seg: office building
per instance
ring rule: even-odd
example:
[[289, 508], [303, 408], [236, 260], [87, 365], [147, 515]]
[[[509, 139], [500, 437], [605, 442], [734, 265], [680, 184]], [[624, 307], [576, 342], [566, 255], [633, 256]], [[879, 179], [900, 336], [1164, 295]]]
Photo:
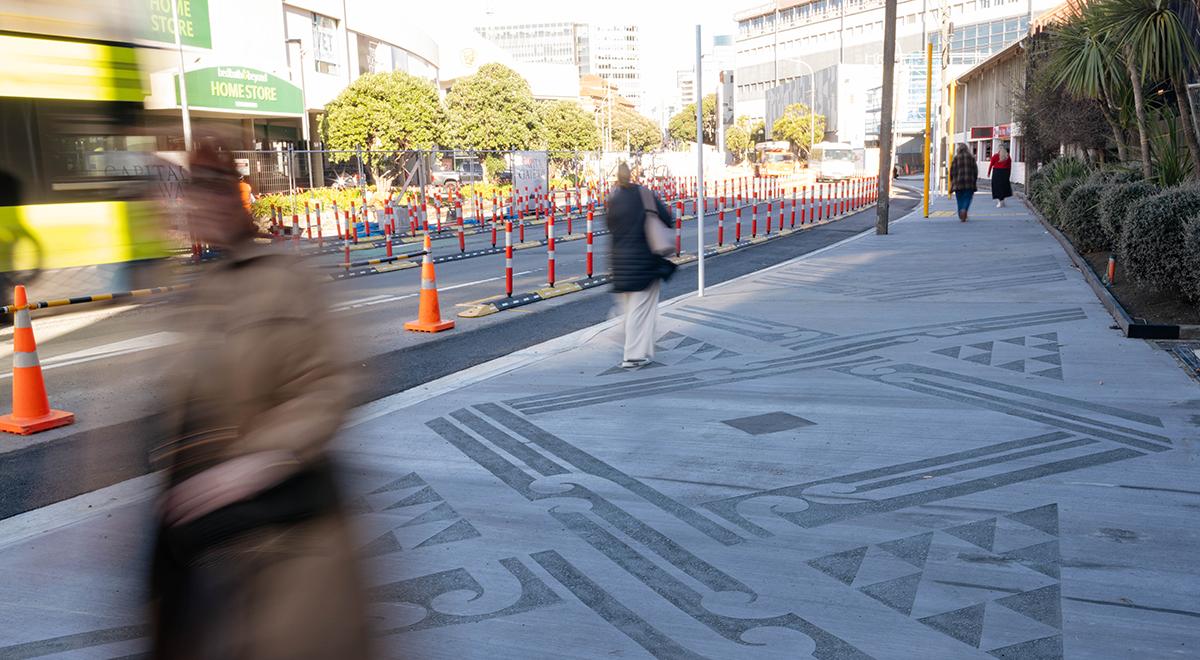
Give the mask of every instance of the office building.
[[483, 26], [476, 28], [478, 33], [511, 55], [516, 62], [542, 64], [569, 64], [577, 67], [579, 75], [594, 74], [614, 84], [620, 91], [620, 95], [640, 107], [644, 102], [640, 70], [640, 35], [636, 25], [594, 24], [567, 22], [542, 22]]
[[[735, 89], [737, 114], [768, 119], [767, 90], [836, 65], [869, 65], [882, 68], [884, 0], [775, 0], [775, 2], [737, 13]], [[1025, 35], [1031, 18], [1057, 4], [1057, 0], [900, 0], [897, 17], [897, 54], [900, 59], [924, 56], [924, 44], [932, 41], [937, 65], [964, 69], [982, 61]], [[856, 104], [873, 87], [868, 79], [853, 92]], [[882, 75], [874, 75], [875, 87]], [[806, 96], [793, 99], [807, 103]], [[943, 34], [949, 36], [943, 49]], [[818, 94], [826, 90], [818, 83]]]

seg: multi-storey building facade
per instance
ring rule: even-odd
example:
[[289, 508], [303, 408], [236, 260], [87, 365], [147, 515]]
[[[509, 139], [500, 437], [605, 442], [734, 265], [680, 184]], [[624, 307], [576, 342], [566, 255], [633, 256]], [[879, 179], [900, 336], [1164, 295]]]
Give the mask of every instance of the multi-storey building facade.
[[[737, 13], [738, 29], [736, 40], [736, 102], [738, 114], [768, 119], [767, 91], [781, 84], [808, 78], [811, 73], [837, 65], [882, 65], [884, 0], [776, 0], [772, 3]], [[1057, 4], [1057, 0], [900, 0], [897, 15], [897, 57], [922, 56], [926, 42], [933, 42], [937, 63], [966, 69], [1024, 36], [1031, 18]], [[950, 35], [943, 49], [943, 35]], [[793, 99], [807, 102], [807, 97]], [[865, 95], [868, 85], [859, 92]]]
[[640, 35], [636, 25], [610, 25], [567, 22], [545, 22], [484, 26], [476, 29], [480, 34], [510, 54], [517, 62], [555, 64], [571, 64], [577, 67], [580, 75], [594, 74], [614, 84], [622, 96], [640, 107], [644, 96], [641, 83], [640, 60]]

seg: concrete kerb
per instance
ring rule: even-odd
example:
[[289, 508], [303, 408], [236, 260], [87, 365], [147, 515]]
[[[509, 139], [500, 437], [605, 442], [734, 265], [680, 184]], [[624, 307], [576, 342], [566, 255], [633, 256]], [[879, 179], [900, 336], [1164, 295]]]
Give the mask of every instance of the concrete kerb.
[[[584, 346], [606, 331], [617, 326], [623, 319], [616, 317], [605, 321], [434, 380], [419, 386], [376, 400], [357, 408], [344, 428], [351, 428], [485, 380], [503, 375]], [[706, 291], [717, 290], [818, 256], [873, 234], [874, 229], [868, 229], [826, 246], [767, 267], [707, 286]], [[693, 291], [658, 303], [660, 311], [697, 297]], [[921, 213], [918, 209], [890, 223], [894, 225], [918, 219]]]

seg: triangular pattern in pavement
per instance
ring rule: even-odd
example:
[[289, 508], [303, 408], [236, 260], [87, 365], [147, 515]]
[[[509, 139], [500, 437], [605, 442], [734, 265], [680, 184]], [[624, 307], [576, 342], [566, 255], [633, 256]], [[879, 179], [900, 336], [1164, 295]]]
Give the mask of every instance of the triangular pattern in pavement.
[[1034, 375], [1059, 380], [1063, 380], [1063, 373], [1061, 367], [1055, 367], [1055, 368], [1034, 372]]
[[742, 354], [726, 349], [716, 356], [712, 359], [721, 359], [729, 357], [740, 357]]
[[918, 568], [924, 568], [934, 534], [932, 531], [903, 539], [876, 544], [878, 547]]
[[969, 357], [963, 358], [966, 361], [988, 366], [989, 366], [993, 355], [989, 352], [974, 355]]
[[1016, 360], [993, 366], [1022, 373], [1025, 373], [1025, 360]]
[[806, 562], [812, 567], [848, 585], [852, 584], [867, 553], [868, 545], [857, 548], [817, 558]]
[[974, 647], [978, 647], [982, 637], [985, 602], [959, 609], [918, 619], [922, 623], [927, 626]]
[[1020, 643], [988, 651], [989, 654], [1002, 660], [1063, 660], [1063, 644], [1061, 635], [1052, 636]]
[[955, 346], [946, 348], [934, 350], [933, 353], [956, 359], [960, 357], [962, 346]]
[[371, 558], [401, 551], [402, 547], [390, 530], [389, 531], [372, 541], [361, 547], [359, 551], [360, 555], [364, 558]]
[[1061, 592], [1060, 585], [1056, 583], [1041, 588], [998, 599], [994, 602], [1036, 621], [1061, 630], [1062, 626], [1061, 601]]
[[920, 582], [923, 573], [918, 573], [858, 588], [861, 592], [906, 615], [910, 615]]
[[416, 546], [418, 548], [452, 542], [471, 538], [480, 537], [481, 535], [469, 522], [464, 519], [457, 522], [431, 537], [422, 542]]
[[994, 346], [994, 342], [990, 341], [985, 342], [977, 343], [967, 345], [969, 346], [989, 353], [993, 351]]
[[1026, 337], [1022, 336], [1001, 340], [1002, 342], [1020, 346], [1026, 346]]
[[1042, 506], [1005, 515], [1005, 517], [1053, 536], [1059, 536], [1059, 524], [1057, 504], [1049, 504]]
[[443, 499], [431, 487], [427, 486], [420, 490], [389, 506], [384, 510], [391, 510], [425, 503], [441, 501]]
[[684, 337], [676, 346], [675, 348], [683, 348], [689, 346], [694, 345], [701, 342], [701, 340], [691, 337]]
[[1031, 360], [1042, 362], [1058, 366], [1061, 366], [1061, 354], [1056, 352], [1050, 354], [1032, 357]]
[[1058, 343], [1058, 337], [1057, 332], [1051, 332], [1040, 334], [1032, 335], [1032, 338], [1044, 340], [1048, 342]]
[[1058, 541], [1054, 540], [1006, 552], [1002, 556], [1007, 559], [1016, 560], [1024, 566], [1040, 573], [1056, 579], [1060, 578], [1060, 558]]
[[979, 547], [990, 551], [993, 549], [996, 529], [996, 518], [969, 523], [942, 530], [946, 533], [961, 539]]
[[414, 488], [426, 485], [426, 482], [422, 479], [414, 472], [410, 473], [372, 491], [370, 494], [374, 495], [394, 491]]
[[446, 502], [441, 502], [434, 507], [424, 512], [399, 526], [406, 527], [432, 522], [448, 520], [459, 518], [459, 514]]

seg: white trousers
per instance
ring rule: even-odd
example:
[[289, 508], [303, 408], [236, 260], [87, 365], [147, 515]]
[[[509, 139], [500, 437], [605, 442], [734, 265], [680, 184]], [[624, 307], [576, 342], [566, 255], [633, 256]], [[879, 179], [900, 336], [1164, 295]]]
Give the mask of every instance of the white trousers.
[[642, 291], [618, 293], [623, 308], [624, 316], [624, 360], [651, 360], [654, 356], [656, 317], [662, 281], [656, 279], [652, 285]]

